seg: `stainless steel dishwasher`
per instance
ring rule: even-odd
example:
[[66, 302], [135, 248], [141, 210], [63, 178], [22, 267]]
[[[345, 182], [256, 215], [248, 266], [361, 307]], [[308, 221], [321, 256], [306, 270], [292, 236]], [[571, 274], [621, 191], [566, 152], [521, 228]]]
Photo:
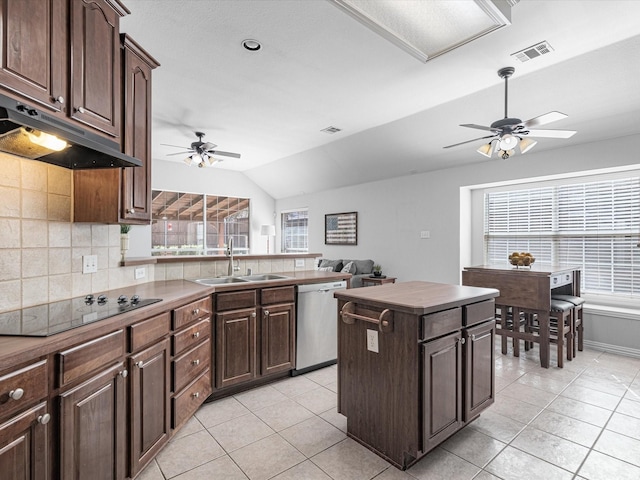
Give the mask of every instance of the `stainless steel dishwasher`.
[[298, 286], [297, 305], [296, 358], [296, 369], [292, 372], [293, 376], [336, 363], [337, 359], [337, 299], [333, 297], [334, 290], [345, 289], [347, 285], [346, 281], [329, 282], [303, 285]]

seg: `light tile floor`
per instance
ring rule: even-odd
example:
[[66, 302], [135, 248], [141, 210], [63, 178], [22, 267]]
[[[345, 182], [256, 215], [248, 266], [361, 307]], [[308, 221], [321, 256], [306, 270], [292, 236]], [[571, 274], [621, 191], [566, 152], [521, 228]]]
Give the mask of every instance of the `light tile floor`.
[[140, 480], [233, 480], [237, 479], [320, 480], [411, 480], [570, 479], [611, 480], [640, 479], [640, 359], [586, 349], [562, 369], [557, 368], [553, 356], [551, 369], [539, 367], [537, 348], [516, 358], [512, 354], [502, 355], [496, 345], [496, 402], [477, 419], [427, 455], [406, 472], [402, 472], [346, 436], [346, 418], [336, 412], [336, 365], [294, 377], [204, 405], [141, 474]]

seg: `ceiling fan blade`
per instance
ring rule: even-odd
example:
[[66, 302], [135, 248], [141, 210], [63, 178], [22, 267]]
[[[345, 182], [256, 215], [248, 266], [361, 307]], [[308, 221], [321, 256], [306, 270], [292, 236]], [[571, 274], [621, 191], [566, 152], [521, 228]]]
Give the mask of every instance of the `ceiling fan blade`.
[[502, 130], [499, 129], [475, 124], [461, 124], [460, 126], [490, 131], [498, 133]]
[[199, 147], [201, 148], [205, 151], [208, 151], [214, 149], [217, 145], [210, 142], [205, 142]]
[[184, 145], [179, 146], [175, 145], [167, 144], [160, 144], [160, 145], [173, 147], [177, 148], [181, 148], [183, 149], [188, 147], [184, 147]]
[[206, 153], [208, 153], [212, 155], [218, 155], [231, 157], [236, 158], [241, 158], [241, 155], [237, 153], [227, 152], [216, 150], [211, 150]]
[[180, 152], [168, 154], [166, 156], [186, 155], [191, 155], [196, 152], [192, 150], [190, 150], [186, 151]]
[[522, 123], [526, 128], [533, 127], [546, 124], [560, 120], [567, 117], [567, 115], [557, 111], [553, 111], [528, 120]]
[[491, 138], [497, 138], [497, 135], [488, 135], [490, 136], [481, 137], [466, 141], [450, 145], [443, 147], [444, 149], [449, 148], [473, 142], [480, 140]]
[[574, 135], [577, 131], [565, 130], [554, 130], [536, 129], [532, 129], [534, 130], [529, 130], [527, 136], [530, 137], [535, 137], [558, 138], [569, 138]]

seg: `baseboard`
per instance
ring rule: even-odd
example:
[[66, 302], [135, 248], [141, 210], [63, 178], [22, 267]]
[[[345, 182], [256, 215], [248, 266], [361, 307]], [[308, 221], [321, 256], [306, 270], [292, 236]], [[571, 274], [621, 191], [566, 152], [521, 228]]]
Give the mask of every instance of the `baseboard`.
[[584, 340], [584, 345], [595, 350], [633, 357], [640, 358], [640, 350], [631, 348], [614, 345], [607, 344], [599, 342]]

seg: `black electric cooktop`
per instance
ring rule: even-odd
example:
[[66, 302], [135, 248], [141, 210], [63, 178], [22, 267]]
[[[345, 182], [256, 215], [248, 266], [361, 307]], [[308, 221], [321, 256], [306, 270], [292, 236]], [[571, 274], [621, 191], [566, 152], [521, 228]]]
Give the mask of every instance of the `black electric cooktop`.
[[44, 337], [109, 318], [124, 313], [161, 301], [163, 299], [143, 299], [135, 295], [130, 296], [121, 295], [116, 298], [108, 298], [104, 295], [88, 295], [84, 297], [79, 297], [25, 308], [18, 310], [0, 313], [0, 335]]

